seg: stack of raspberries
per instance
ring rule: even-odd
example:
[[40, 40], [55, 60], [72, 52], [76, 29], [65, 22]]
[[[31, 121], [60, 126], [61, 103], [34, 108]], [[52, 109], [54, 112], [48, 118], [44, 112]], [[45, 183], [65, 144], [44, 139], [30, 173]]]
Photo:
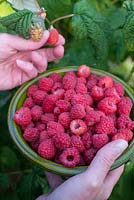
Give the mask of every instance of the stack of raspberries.
[[99, 76], [92, 74], [90, 68], [85, 65], [81, 65], [76, 73], [72, 71], [65, 73], [64, 77], [57, 73], [53, 73], [48, 77], [44, 77], [39, 80], [38, 84], [32, 85], [27, 89], [27, 96], [22, 107], [14, 113], [14, 121], [21, 127], [25, 141], [27, 141], [33, 150], [34, 150], [42, 157], [56, 162], [62, 164], [67, 167], [73, 167], [79, 165], [89, 165], [96, 154], [96, 152], [106, 144], [117, 139], [123, 139], [129, 142], [133, 139], [134, 123], [130, 118], [130, 114], [133, 106], [131, 99], [125, 95], [124, 89], [122, 84], [118, 82], [114, 82], [110, 76]]

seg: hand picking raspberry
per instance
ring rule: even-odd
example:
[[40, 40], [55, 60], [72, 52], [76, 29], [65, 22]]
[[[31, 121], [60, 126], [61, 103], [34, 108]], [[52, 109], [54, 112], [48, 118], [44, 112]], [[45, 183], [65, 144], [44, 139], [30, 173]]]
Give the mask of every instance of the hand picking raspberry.
[[[50, 38], [50, 33], [46, 30], [41, 40], [37, 42], [33, 41], [32, 39], [26, 40], [20, 37], [13, 35], [2, 33], [0, 35], [0, 68], [0, 90], [4, 90], [11, 89], [22, 84], [23, 83], [35, 77], [40, 73], [46, 70], [48, 63], [48, 62], [56, 60], [62, 58], [64, 51], [63, 44], [64, 46], [65, 41], [63, 37], [57, 33], [57, 39]], [[52, 43], [54, 47], [52, 48], [40, 48], [45, 45], [46, 45], [48, 41]]]
[[[59, 163], [67, 167], [73, 167], [81, 165], [89, 165], [95, 156], [98, 150], [110, 142], [119, 139], [123, 139], [128, 142], [132, 141], [134, 130], [133, 122], [130, 116], [131, 110], [133, 105], [132, 100], [128, 97], [124, 96], [124, 89], [122, 85], [117, 83], [109, 76], [98, 76], [93, 74], [88, 66], [81, 65], [76, 73], [72, 71], [65, 73], [64, 78], [59, 74], [53, 73], [48, 77], [44, 77], [39, 79], [38, 83], [30, 86], [27, 91], [27, 97], [22, 108], [17, 111], [14, 116], [15, 121], [24, 131], [23, 137], [33, 149], [33, 142], [36, 147], [34, 150], [42, 157]], [[93, 88], [88, 86], [92, 83], [93, 83]], [[53, 150], [51, 155], [51, 149]]]

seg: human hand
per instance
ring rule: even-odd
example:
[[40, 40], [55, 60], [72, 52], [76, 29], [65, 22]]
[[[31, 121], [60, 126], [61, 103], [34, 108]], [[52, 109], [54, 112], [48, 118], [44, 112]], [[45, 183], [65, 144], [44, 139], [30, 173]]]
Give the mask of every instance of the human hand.
[[2, 33], [0, 35], [0, 90], [12, 89], [13, 88], [37, 76], [37, 74], [42, 72], [46, 70], [48, 63], [48, 62], [53, 61], [59, 59], [63, 56], [64, 52], [64, 50], [63, 46], [65, 42], [64, 38], [60, 35], [59, 36], [59, 40], [57, 43], [54, 48], [46, 48], [38, 49], [41, 48], [46, 43], [49, 37], [49, 31], [45, 30], [42, 38], [39, 42], [35, 42], [31, 39], [27, 40], [22, 38], [18, 36]]
[[[127, 147], [128, 145], [126, 141], [122, 140], [116, 140], [106, 145], [99, 151], [94, 159], [86, 171], [69, 179], [62, 184], [50, 194], [47, 196], [43, 195], [41, 196], [37, 199], [36, 200], [85, 200], [104, 200], [108, 199], [114, 187], [121, 175], [124, 169], [124, 166], [119, 167], [119, 168], [109, 172], [110, 168], [113, 163], [122, 153]], [[55, 174], [53, 179], [52, 180], [52, 175], [47, 175], [50, 176], [51, 180], [50, 179], [50, 184], [53, 188], [55, 184], [56, 186], [56, 180], [57, 178]], [[58, 179], [57, 186], [61, 180], [60, 180], [58, 176]]]

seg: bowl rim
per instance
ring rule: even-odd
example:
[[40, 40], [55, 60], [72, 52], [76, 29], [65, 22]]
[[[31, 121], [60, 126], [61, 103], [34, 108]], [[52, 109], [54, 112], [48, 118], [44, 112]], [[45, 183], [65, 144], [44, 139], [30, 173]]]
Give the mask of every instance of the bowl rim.
[[[22, 134], [20, 137], [20, 134], [18, 130], [20, 130], [19, 126], [13, 121], [13, 117], [17, 107], [20, 99], [29, 86], [35, 83], [41, 78], [55, 72], [58, 73], [64, 73], [70, 71], [77, 71], [78, 66], [69, 66], [65, 67], [60, 67], [51, 69], [44, 72], [35, 78], [23, 84], [17, 91], [13, 97], [10, 103], [8, 111], [8, 123], [9, 133], [12, 139], [16, 145], [18, 149], [26, 158], [34, 163], [40, 167], [46, 170], [54, 173], [57, 174], [69, 176], [73, 175], [78, 174], [86, 170], [88, 166], [78, 166], [73, 168], [69, 168], [65, 167], [62, 165], [52, 161], [45, 159], [41, 157], [33, 150], [31, 148], [22, 137]], [[99, 69], [91, 68], [91, 73], [93, 73], [99, 75], [107, 75], [111, 76], [114, 80], [119, 82], [123, 84], [126, 91], [130, 98], [134, 101], [134, 92], [131, 87], [127, 85], [124, 81], [112, 74], [108, 72]], [[134, 152], [132, 151], [134, 146], [134, 140], [132, 140], [129, 146], [125, 152], [115, 161], [111, 168], [111, 170], [112, 170], [120, 166], [124, 163], [128, 162]]]

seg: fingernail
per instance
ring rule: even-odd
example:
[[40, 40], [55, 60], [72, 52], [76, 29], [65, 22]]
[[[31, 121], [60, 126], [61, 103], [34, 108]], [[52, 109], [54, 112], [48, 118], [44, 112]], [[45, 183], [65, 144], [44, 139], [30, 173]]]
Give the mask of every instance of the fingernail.
[[[128, 144], [125, 140], [121, 139], [119, 140], [117, 140], [115, 145], [113, 147], [114, 149], [117, 154], [121, 154], [128, 146]], [[115, 147], [116, 148], [114, 148], [114, 147]]]

